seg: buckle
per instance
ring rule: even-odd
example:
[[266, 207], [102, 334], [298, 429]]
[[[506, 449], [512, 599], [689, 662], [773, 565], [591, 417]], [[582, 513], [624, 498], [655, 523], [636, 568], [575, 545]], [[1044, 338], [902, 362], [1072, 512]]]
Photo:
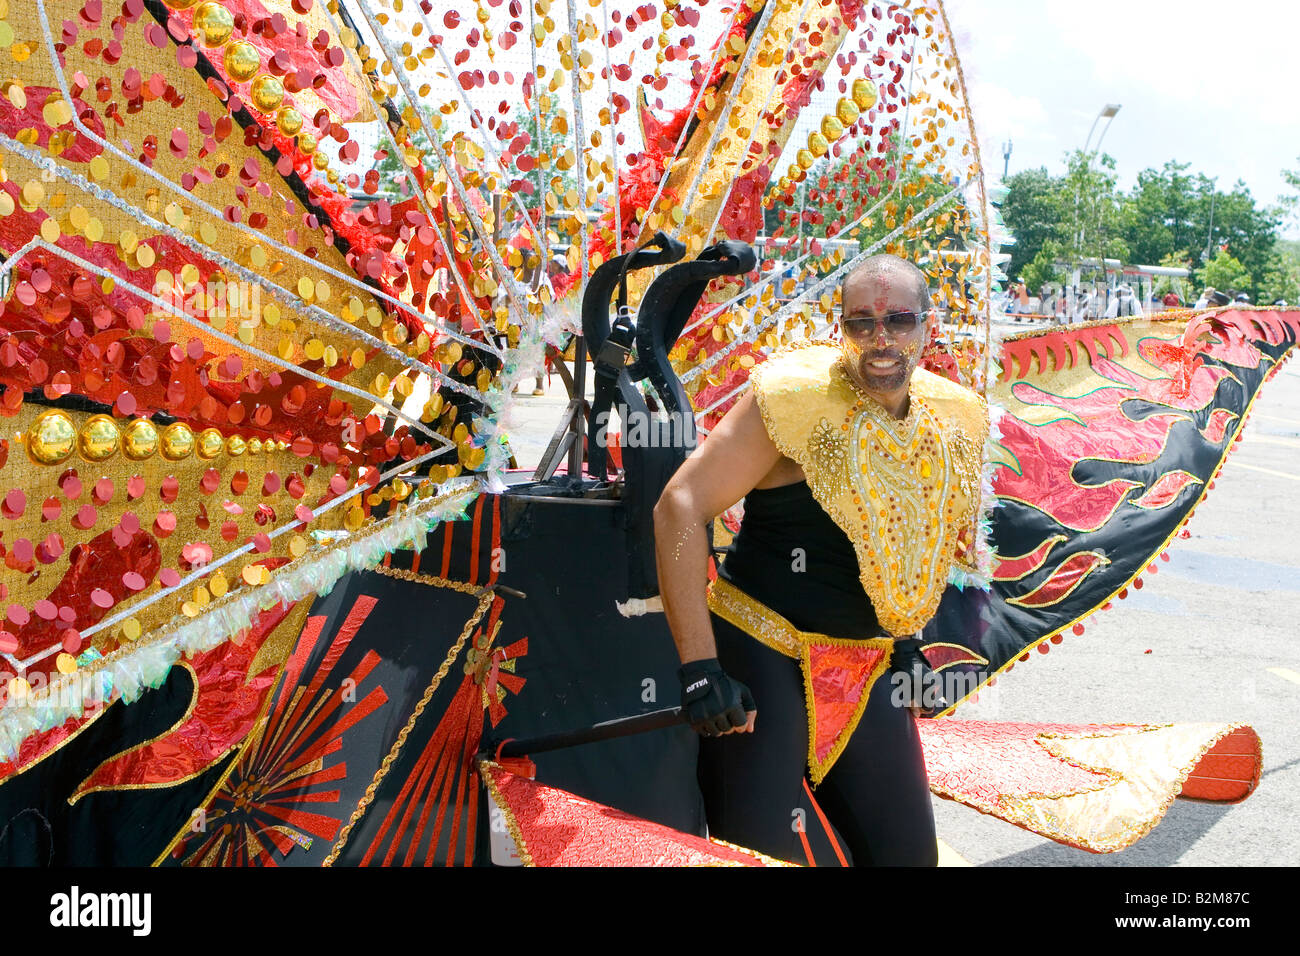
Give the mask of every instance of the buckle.
[[616, 378], [626, 366], [630, 352], [630, 348], [620, 345], [611, 336], [605, 340], [594, 362], [596, 373], [608, 378]]

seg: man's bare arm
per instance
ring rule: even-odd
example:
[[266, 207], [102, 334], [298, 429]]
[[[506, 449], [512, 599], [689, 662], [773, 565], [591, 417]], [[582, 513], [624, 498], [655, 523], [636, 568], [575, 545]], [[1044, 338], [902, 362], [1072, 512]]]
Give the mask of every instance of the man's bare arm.
[[706, 601], [708, 554], [705, 526], [757, 486], [784, 460], [768, 436], [752, 391], [737, 402], [693, 455], [679, 469], [667, 485], [655, 509], [656, 560], [660, 590], [667, 619], [683, 663], [716, 657], [716, 648]]

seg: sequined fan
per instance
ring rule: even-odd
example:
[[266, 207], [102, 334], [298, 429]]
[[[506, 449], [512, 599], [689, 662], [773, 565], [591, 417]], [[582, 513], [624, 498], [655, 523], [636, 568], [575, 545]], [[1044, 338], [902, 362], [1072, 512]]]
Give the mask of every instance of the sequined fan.
[[[942, 11], [833, 2], [640, 6], [486, 0], [464, 14], [425, 3], [291, 0], [39, 0], [0, 11], [14, 67], [0, 98], [0, 237], [5, 285], [0, 330], [0, 408], [14, 432], [3, 444], [4, 600], [0, 650], [14, 678], [6, 692], [30, 704], [0, 714], [1, 749], [80, 715], [84, 697], [157, 685], [180, 656], [218, 646], [271, 604], [305, 597], [462, 512], [479, 487], [495, 488], [511, 454], [499, 426], [519, 375], [542, 362], [545, 344], [561, 345], [591, 270], [662, 228], [697, 252], [718, 237], [753, 240], [771, 219], [760, 270], [716, 287], [675, 350], [697, 404], [715, 412], [764, 347], [804, 334], [833, 309], [835, 276], [866, 248], [914, 249], [929, 236], [945, 248], [968, 231], [962, 187], [978, 183], [957, 88], [916, 80], [951, 53]], [[934, 256], [929, 267], [967, 320], [975, 270]], [[839, 210], [832, 221], [802, 209], [810, 201]]]

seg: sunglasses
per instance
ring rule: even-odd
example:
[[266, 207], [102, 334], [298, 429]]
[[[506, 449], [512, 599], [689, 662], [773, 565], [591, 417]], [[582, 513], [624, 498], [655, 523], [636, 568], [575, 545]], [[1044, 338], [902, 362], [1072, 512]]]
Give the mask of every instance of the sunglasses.
[[878, 322], [885, 331], [896, 337], [915, 332], [925, 320], [927, 314], [913, 311], [899, 311], [878, 318], [864, 317], [857, 317], [842, 319], [842, 326], [845, 333], [855, 337], [871, 333]]

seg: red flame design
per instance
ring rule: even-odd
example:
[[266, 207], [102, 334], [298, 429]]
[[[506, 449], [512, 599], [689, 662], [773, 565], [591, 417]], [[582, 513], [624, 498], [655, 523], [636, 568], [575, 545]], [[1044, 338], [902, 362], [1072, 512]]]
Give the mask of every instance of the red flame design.
[[[1064, 526], [1075, 531], [1094, 531], [1104, 525], [1139, 481], [1119, 477], [1099, 485], [1083, 486], [1072, 478], [1074, 463], [1090, 459], [1147, 465], [1161, 455], [1174, 423], [1189, 418], [1188, 412], [1205, 407], [1212, 401], [1220, 381], [1230, 374], [1225, 369], [1203, 365], [1198, 354], [1175, 342], [1145, 339], [1138, 343], [1138, 353], [1166, 375], [1149, 379], [1099, 355], [1090, 362], [1095, 373], [1109, 383], [1075, 399], [1054, 395], [1024, 381], [1011, 386], [1012, 395], [1024, 403], [1057, 407], [1072, 417], [1040, 426], [1029, 425], [1010, 414], [1001, 420], [1002, 443], [1023, 465], [1021, 475], [1003, 467], [995, 477], [994, 488], [998, 496], [1020, 500], [1040, 510]], [[1130, 399], [1142, 399], [1171, 409], [1136, 422], [1123, 412], [1122, 403]]]
[[1011, 558], [999, 558], [993, 577], [996, 581], [1011, 581], [1018, 580], [1032, 573], [1042, 566], [1047, 556], [1055, 545], [1067, 539], [1065, 535], [1057, 534], [1051, 536], [1025, 555]]
[[1173, 503], [1182, 491], [1191, 484], [1200, 484], [1200, 479], [1186, 471], [1178, 470], [1167, 473], [1154, 482], [1146, 493], [1131, 502], [1136, 507], [1152, 510], [1163, 508]]
[[1024, 607], [1037, 608], [1046, 607], [1057, 603], [1069, 596], [1093, 571], [1110, 562], [1103, 554], [1095, 551], [1086, 551], [1074, 554], [1064, 560], [1049, 576], [1045, 581], [1028, 593], [1020, 597], [1007, 599], [1007, 603]]

